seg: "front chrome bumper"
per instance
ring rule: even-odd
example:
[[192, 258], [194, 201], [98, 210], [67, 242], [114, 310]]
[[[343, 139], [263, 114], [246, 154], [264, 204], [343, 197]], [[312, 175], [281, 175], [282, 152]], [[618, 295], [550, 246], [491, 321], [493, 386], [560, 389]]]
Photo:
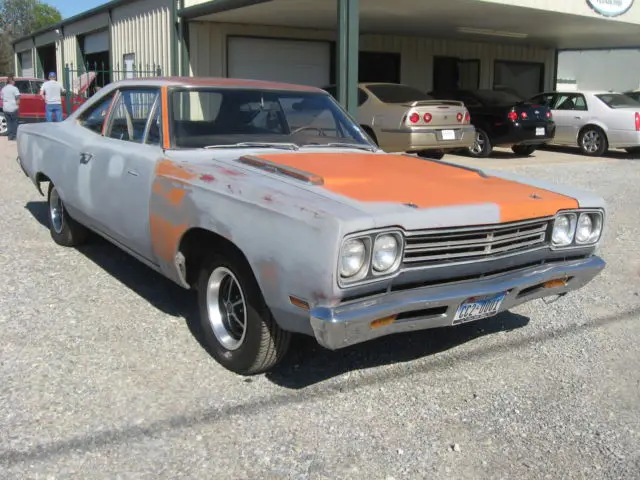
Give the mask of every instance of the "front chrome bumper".
[[[458, 306], [470, 297], [490, 295], [509, 291], [498, 312], [505, 311], [518, 305], [535, 299], [567, 293], [583, 287], [601, 272], [606, 264], [599, 256], [592, 257], [560, 263], [537, 266], [485, 279], [440, 286], [433, 286], [384, 294], [343, 304], [337, 307], [316, 307], [311, 309], [311, 325], [318, 343], [328, 349], [335, 350], [383, 336], [403, 332], [451, 326]], [[370, 323], [396, 315], [402, 315], [390, 324], [373, 328]], [[553, 280], [566, 280], [565, 285], [545, 287], [544, 284]]]

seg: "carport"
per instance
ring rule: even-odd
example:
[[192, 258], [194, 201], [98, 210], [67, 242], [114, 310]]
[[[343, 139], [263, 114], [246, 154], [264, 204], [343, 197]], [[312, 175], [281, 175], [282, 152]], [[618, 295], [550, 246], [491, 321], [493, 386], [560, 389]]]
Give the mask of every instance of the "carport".
[[[436, 1], [412, 0], [217, 0], [182, 8], [178, 12], [185, 41], [184, 60], [191, 65], [183, 73], [254, 77], [312, 83], [337, 82], [338, 98], [352, 112], [357, 104], [356, 81], [391, 81], [400, 76], [403, 82], [426, 89], [451, 82], [465, 88], [517, 85], [528, 93], [555, 87], [557, 52], [562, 49], [627, 47], [640, 45], [640, 7], [636, 6], [615, 17], [605, 16], [593, 10], [594, 0], [563, 2], [543, 0], [521, 0], [517, 6], [507, 4], [507, 0], [458, 0]], [[212, 64], [221, 61], [220, 68]]]

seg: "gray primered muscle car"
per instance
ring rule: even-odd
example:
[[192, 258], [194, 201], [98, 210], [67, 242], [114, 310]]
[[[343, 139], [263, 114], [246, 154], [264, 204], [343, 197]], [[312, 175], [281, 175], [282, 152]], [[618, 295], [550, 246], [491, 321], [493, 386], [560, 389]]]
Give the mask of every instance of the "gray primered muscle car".
[[73, 246], [85, 241], [92, 230], [183, 287], [197, 289], [203, 329], [215, 360], [231, 371], [249, 375], [268, 370], [286, 355], [292, 331], [314, 336], [321, 345], [334, 350], [388, 334], [460, 324], [491, 316], [533, 299], [565, 294], [590, 282], [606, 265], [595, 253], [603, 231], [605, 211], [601, 197], [499, 172], [481, 171], [406, 154], [387, 154], [376, 147], [327, 92], [310, 87], [231, 79], [172, 78], [127, 80], [106, 86], [64, 122], [22, 126], [18, 135], [19, 165], [39, 189], [46, 182], [51, 237], [60, 245]]

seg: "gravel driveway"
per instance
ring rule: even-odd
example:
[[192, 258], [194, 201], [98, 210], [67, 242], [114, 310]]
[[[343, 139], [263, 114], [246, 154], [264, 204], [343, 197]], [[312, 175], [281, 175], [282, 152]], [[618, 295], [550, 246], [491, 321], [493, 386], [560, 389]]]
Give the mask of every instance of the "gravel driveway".
[[194, 318], [193, 297], [102, 240], [79, 250], [58, 248], [49, 237], [44, 200], [16, 164], [15, 144], [0, 137], [0, 309], [0, 479], [312, 478], [402, 479], [407, 478], [549, 478], [638, 479], [640, 467], [640, 161], [621, 156], [591, 161], [566, 152], [537, 152], [532, 159], [512, 161], [507, 156], [486, 162], [535, 176], [594, 190], [605, 197], [610, 207], [603, 255], [609, 267], [588, 287], [548, 306], [540, 300], [489, 320], [461, 327], [386, 338], [342, 351], [330, 352], [315, 346], [313, 340], [299, 339], [287, 361], [272, 374], [244, 379], [221, 369], [202, 348]]

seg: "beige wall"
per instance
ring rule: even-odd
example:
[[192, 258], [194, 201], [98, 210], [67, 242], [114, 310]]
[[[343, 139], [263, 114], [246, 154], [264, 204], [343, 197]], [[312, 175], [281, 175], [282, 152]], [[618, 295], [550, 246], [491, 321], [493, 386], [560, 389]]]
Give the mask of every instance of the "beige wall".
[[[115, 69], [124, 69], [123, 61], [124, 55], [131, 53], [135, 54], [136, 69], [140, 63], [143, 69], [160, 64], [163, 74], [169, 74], [171, 66], [171, 26], [170, 14], [171, 2], [167, 0], [143, 0], [114, 9], [112, 16], [112, 32], [111, 36], [112, 48], [112, 61]], [[118, 81], [121, 78], [113, 78]]]
[[[456, 56], [466, 59], [477, 59], [481, 60], [480, 88], [491, 88], [493, 83], [493, 62], [497, 59], [504, 60], [541, 62], [545, 64], [545, 88], [550, 88], [553, 82], [555, 51], [551, 49], [483, 43], [385, 35], [361, 35], [360, 50], [402, 53], [401, 82], [427, 90], [432, 89], [433, 67], [432, 56]], [[226, 76], [226, 36], [231, 35], [243, 35], [299, 39], [336, 40], [335, 32], [316, 30], [241, 25], [237, 24], [197, 23], [190, 22], [190, 50], [191, 74], [201, 76]]]
[[[589, 5], [586, 0], [475, 0], [484, 2], [508, 5], [516, 5], [521, 7], [552, 11], [598, 18], [605, 18], [593, 10]], [[635, 1], [629, 10], [621, 16], [613, 17], [610, 20], [640, 24], [640, 2]]]

